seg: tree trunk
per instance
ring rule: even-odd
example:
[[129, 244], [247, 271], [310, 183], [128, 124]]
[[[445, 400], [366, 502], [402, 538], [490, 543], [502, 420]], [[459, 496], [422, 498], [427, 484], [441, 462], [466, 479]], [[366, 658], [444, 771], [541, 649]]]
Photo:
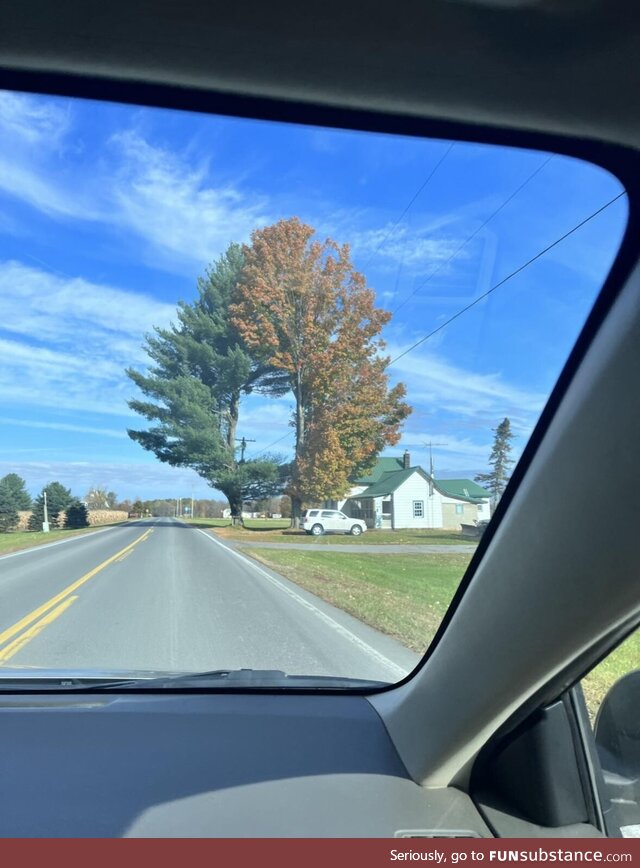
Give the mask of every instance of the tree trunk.
[[235, 444], [237, 427], [239, 415], [239, 411], [240, 397], [239, 393], [235, 393], [230, 397], [229, 408], [229, 421], [227, 433], [227, 445], [231, 452], [231, 454], [235, 456]]
[[239, 525], [243, 526], [242, 510], [243, 504], [242, 498], [236, 494], [234, 495], [228, 496], [229, 503], [231, 511], [231, 515], [232, 525], [236, 526]]
[[[296, 373], [294, 393], [296, 402], [296, 439], [295, 460], [298, 461], [302, 453], [305, 442], [305, 405], [303, 384], [300, 369]], [[292, 510], [291, 511], [291, 527], [298, 529], [301, 525], [303, 501], [301, 495], [298, 493], [291, 497]]]
[[241, 492], [235, 488], [224, 488], [220, 487], [220, 489], [227, 499], [231, 513], [231, 521], [234, 526], [243, 525], [242, 511], [243, 505], [243, 500]]
[[303, 503], [302, 498], [295, 496], [291, 496], [291, 527], [299, 528], [301, 526], [301, 522], [303, 510], [302, 509]]

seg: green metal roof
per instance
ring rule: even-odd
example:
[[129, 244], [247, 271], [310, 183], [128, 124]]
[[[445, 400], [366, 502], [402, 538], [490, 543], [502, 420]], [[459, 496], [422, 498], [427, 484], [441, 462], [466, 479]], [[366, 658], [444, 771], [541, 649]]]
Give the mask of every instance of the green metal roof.
[[[376, 464], [369, 474], [354, 481], [354, 484], [368, 485], [364, 492], [354, 497], [381, 497], [390, 495], [416, 470], [429, 482], [429, 476], [421, 467], [417, 466], [404, 469], [402, 457], [383, 457], [378, 459]], [[433, 484], [436, 490], [446, 496], [473, 503], [490, 498], [490, 493], [474, 482], [468, 479], [432, 479]]]
[[487, 499], [491, 497], [490, 493], [474, 482], [468, 479], [437, 479], [437, 486], [442, 492], [451, 497], [457, 498], [461, 497], [474, 500]]
[[369, 485], [378, 481], [384, 473], [391, 472], [395, 472], [403, 469], [403, 458], [383, 457], [378, 459], [376, 464], [372, 470], [367, 474], [359, 478], [354, 480], [354, 484]]
[[[360, 494], [354, 495], [354, 499], [382, 497], [391, 495], [395, 490], [415, 472], [419, 473], [427, 482], [431, 482], [435, 490], [441, 494], [474, 504], [478, 503], [481, 498], [475, 490], [482, 492], [482, 498], [489, 497], [489, 494], [469, 480], [453, 480], [454, 483], [464, 483], [458, 490], [455, 485], [447, 489], [441, 480], [431, 480], [427, 473], [419, 466], [415, 466], [406, 469], [383, 472], [379, 479], [373, 483]], [[474, 488], [474, 494], [471, 493], [470, 485]], [[450, 479], [443, 482], [450, 483]], [[465, 488], [469, 493], [465, 493]]]
[[390, 495], [394, 491], [407, 479], [416, 471], [421, 472], [419, 467], [414, 467], [406, 469], [384, 472], [380, 478], [359, 495], [355, 495], [355, 498], [367, 497], [378, 497]]

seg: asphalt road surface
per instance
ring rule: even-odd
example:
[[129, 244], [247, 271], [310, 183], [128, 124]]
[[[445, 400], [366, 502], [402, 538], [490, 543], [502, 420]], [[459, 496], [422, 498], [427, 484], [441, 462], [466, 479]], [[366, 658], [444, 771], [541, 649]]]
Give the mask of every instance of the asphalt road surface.
[[279, 669], [290, 674], [333, 675], [395, 682], [414, 667], [419, 658], [398, 643], [330, 605], [202, 531], [172, 519], [148, 519], [0, 557], [0, 671], [30, 667], [79, 672], [118, 673], [133, 670], [185, 672], [224, 668]]

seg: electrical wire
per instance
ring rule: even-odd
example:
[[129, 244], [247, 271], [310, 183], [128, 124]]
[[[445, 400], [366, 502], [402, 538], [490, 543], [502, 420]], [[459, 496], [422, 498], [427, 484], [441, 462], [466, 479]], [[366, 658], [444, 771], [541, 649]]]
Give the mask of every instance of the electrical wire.
[[451, 152], [456, 143], [452, 142], [437, 162], [425, 180], [411, 199], [400, 215], [379, 243], [364, 265], [361, 271], [365, 272], [369, 265], [403, 219], [420, 195], [424, 190]]
[[604, 211], [627, 193], [624, 190], [581, 221], [572, 228], [506, 276], [470, 303], [458, 311], [441, 324], [390, 361], [387, 366], [388, 368], [419, 346], [423, 344], [469, 310], [485, 299], [499, 288], [504, 285], [515, 276], [523, 271], [533, 263]]
[[247, 456], [248, 459], [252, 459], [257, 457], [265, 453], [271, 448], [286, 439], [293, 435], [294, 431], [288, 431], [286, 434], [271, 443], [267, 446], [257, 452], [251, 454]]
[[425, 286], [429, 283], [432, 278], [443, 268], [450, 263], [459, 252], [483, 229], [487, 226], [489, 222], [509, 204], [549, 163], [553, 159], [555, 155], [552, 154], [547, 158], [502, 202], [500, 206], [489, 215], [482, 224], [473, 231], [453, 252], [446, 260], [442, 262], [429, 274], [425, 280], [421, 283], [391, 312], [394, 316], [401, 308], [405, 306], [412, 297]]

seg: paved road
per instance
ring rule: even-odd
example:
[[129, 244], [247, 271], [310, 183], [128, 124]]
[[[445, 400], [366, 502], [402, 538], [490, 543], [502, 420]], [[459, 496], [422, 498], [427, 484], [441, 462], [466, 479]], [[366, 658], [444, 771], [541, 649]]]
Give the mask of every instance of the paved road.
[[154, 519], [135, 522], [0, 558], [0, 678], [3, 668], [39, 667], [68, 670], [150, 670], [197, 671], [220, 668], [280, 669], [293, 674], [335, 675], [395, 681], [415, 666], [418, 658], [401, 645], [259, 565], [203, 531], [170, 519]]
[[243, 548], [250, 548], [281, 549], [297, 551], [314, 551], [338, 553], [359, 554], [369, 553], [378, 554], [417, 554], [440, 553], [448, 554], [457, 553], [471, 554], [477, 549], [476, 545], [455, 544], [449, 545], [435, 545], [387, 544], [376, 545], [360, 544], [339, 544], [296, 543], [248, 542], [233, 542], [234, 547]]

